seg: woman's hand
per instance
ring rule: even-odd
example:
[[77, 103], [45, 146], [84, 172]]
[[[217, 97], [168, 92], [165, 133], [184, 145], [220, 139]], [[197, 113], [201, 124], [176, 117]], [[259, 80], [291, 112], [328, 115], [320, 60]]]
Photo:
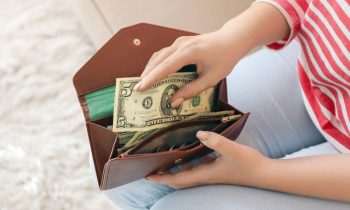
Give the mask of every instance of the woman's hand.
[[211, 184], [231, 184], [255, 187], [295, 194], [350, 202], [350, 167], [347, 167], [350, 161], [350, 154], [326, 155], [294, 158], [292, 159], [270, 159], [264, 156], [254, 149], [237, 143], [226, 138], [218, 134], [210, 132], [200, 132], [196, 134], [204, 145], [217, 151], [220, 155], [217, 159], [208, 163], [203, 163], [190, 169], [174, 174], [156, 174], [146, 177], [151, 181], [168, 185], [177, 189], [186, 188], [200, 185]]
[[178, 38], [172, 45], [157, 52], [152, 56], [143, 72], [141, 82], [135, 86], [135, 90], [140, 91], [146, 90], [156, 82], [162, 79], [169, 74], [174, 73], [183, 67], [189, 64], [196, 64], [199, 78], [178, 90], [172, 99], [172, 106], [175, 107], [179, 105], [185, 100], [197, 95], [204, 90], [215, 85], [222, 79], [230, 73], [236, 63], [246, 54], [257, 46], [285, 38], [289, 32], [289, 28], [287, 22], [282, 14], [273, 6], [267, 3], [257, 3], [238, 16], [227, 22], [220, 30], [202, 35], [183, 37]]
[[185, 100], [194, 97], [204, 90], [217, 84], [221, 80], [228, 75], [240, 57], [239, 49], [235, 49], [234, 38], [233, 38], [223, 30], [201, 35], [193, 36], [179, 37], [172, 45], [153, 54], [141, 76], [143, 78], [141, 82], [135, 86], [135, 90], [139, 91], [143, 91], [147, 89], [156, 82], [162, 79], [169, 74], [176, 72], [184, 66], [190, 64], [196, 64], [199, 78], [179, 89], [172, 99], [172, 106], [175, 107], [181, 104]]
[[201, 131], [196, 134], [204, 145], [217, 151], [220, 155], [217, 159], [211, 162], [202, 164], [193, 168], [174, 174], [156, 174], [146, 177], [151, 181], [168, 185], [177, 189], [186, 188], [200, 185], [224, 183], [227, 184], [235, 184], [249, 186], [258, 186], [256, 182], [265, 170], [268, 169], [271, 159], [269, 159], [254, 149], [237, 143], [226, 138], [218, 134], [212, 132]]

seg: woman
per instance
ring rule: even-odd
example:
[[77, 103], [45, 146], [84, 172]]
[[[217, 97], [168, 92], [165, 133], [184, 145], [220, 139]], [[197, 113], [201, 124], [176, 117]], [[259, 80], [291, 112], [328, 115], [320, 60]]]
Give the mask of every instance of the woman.
[[[282, 48], [297, 36], [302, 49], [298, 62], [298, 71], [302, 94], [306, 109], [314, 124], [325, 139], [338, 151], [336, 155], [322, 155], [284, 160], [280, 159], [271, 159], [252, 148], [229, 140], [217, 134], [205, 131], [198, 131], [197, 136], [203, 144], [213, 149], [221, 155], [216, 160], [208, 163], [203, 163], [191, 169], [172, 174], [155, 174], [146, 178], [149, 180], [140, 180], [116, 189], [119, 193], [115, 199], [126, 209], [149, 209], [160, 198], [178, 189], [210, 184], [228, 184], [249, 186], [307, 196], [350, 202], [350, 155], [344, 153], [349, 153], [350, 149], [350, 10], [349, 1], [285, 0], [266, 0], [257, 2], [240, 15], [226, 23], [220, 30], [206, 34], [188, 37], [180, 37], [170, 46], [154, 54], [142, 74], [142, 80], [134, 89], [138, 91], [144, 91], [157, 81], [174, 72], [188, 64], [197, 64], [199, 78], [178, 90], [172, 98], [172, 106], [177, 107], [185, 100], [197, 95], [202, 91], [217, 84], [220, 80], [227, 76], [240, 59], [255, 47], [267, 44], [269, 48], [278, 50]], [[270, 157], [278, 156], [272, 153]]]

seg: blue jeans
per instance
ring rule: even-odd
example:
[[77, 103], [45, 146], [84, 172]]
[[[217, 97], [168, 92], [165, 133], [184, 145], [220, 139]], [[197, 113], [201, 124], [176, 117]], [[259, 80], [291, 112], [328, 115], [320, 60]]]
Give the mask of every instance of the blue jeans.
[[[304, 148], [321, 143], [325, 141], [321, 135], [310, 120], [304, 106], [297, 77], [296, 64], [298, 47], [295, 43], [286, 50], [276, 52], [272, 52], [266, 49], [261, 50], [243, 59], [235, 68], [228, 78], [228, 82], [229, 102], [243, 111], [250, 111], [251, 115], [245, 127], [237, 140], [239, 143], [247, 145], [257, 149], [267, 156], [274, 158], [279, 158]], [[119, 207], [126, 210], [135, 210], [154, 209], [153, 205], [165, 196], [171, 197], [176, 200], [173, 195], [175, 190], [169, 186], [153, 183], [145, 179], [141, 179], [123, 186], [106, 191], [107, 196]], [[204, 186], [207, 190], [215, 192], [215, 189], [220, 189], [224, 194], [228, 188], [237, 187], [236, 193], [241, 188], [248, 192], [257, 192], [258, 189], [247, 188], [227, 185]], [[199, 204], [206, 208], [211, 209], [210, 202], [197, 196]], [[207, 193], [201, 186], [190, 190], [203, 193]], [[185, 209], [184, 203], [181, 207], [168, 206], [167, 209]], [[267, 191], [262, 191], [261, 197], [268, 196]], [[282, 193], [276, 193], [284, 196], [288, 196]], [[187, 209], [198, 209], [191, 207], [185, 208]], [[187, 196], [194, 196], [188, 192]], [[249, 201], [249, 194], [245, 195]], [[213, 199], [212, 195], [206, 196]], [[237, 209], [246, 209], [242, 207]]]

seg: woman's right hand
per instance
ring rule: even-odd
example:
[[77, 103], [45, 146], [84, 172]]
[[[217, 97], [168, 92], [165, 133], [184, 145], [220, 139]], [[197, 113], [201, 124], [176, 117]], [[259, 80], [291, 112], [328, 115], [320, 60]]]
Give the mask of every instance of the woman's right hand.
[[236, 49], [231, 37], [222, 30], [195, 36], [189, 36], [179, 37], [172, 45], [161, 50], [153, 54], [141, 76], [142, 78], [141, 82], [136, 85], [134, 89], [137, 91], [144, 91], [163, 78], [168, 75], [176, 72], [184, 66], [191, 64], [195, 64], [197, 67], [198, 78], [190, 83], [179, 89], [172, 98], [172, 106], [176, 107], [181, 104], [184, 100], [188, 99], [200, 94], [203, 91], [217, 84], [221, 80], [228, 75], [241, 56], [235, 55]]
[[172, 98], [172, 106], [175, 107], [179, 105], [185, 100], [197, 95], [204, 90], [215, 85], [226, 76], [230, 73], [234, 66], [244, 55], [257, 46], [277, 41], [288, 36], [290, 31], [286, 20], [279, 10], [269, 3], [258, 2], [241, 14], [226, 23], [220, 30], [202, 35], [183, 37], [178, 38], [172, 45], [157, 52], [152, 56], [141, 76], [142, 78], [141, 82], [136, 85], [134, 89], [138, 91], [144, 91], [169, 74], [176, 72], [184, 66], [191, 64], [196, 64], [199, 76], [197, 79], [179, 89]]

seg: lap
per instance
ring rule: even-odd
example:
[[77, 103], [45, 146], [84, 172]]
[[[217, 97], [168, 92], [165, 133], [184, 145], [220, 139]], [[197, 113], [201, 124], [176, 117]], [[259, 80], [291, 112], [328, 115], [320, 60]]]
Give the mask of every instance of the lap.
[[245, 111], [252, 112], [240, 136], [238, 137], [237, 142], [250, 146], [257, 149], [269, 157], [278, 158], [310, 146], [324, 142], [325, 140], [314, 125], [308, 115], [305, 109], [299, 85], [296, 64], [288, 62], [291, 60], [296, 60], [299, 46], [295, 42], [284, 50], [276, 52], [266, 49], [261, 50], [243, 59], [239, 63], [228, 77], [228, 90], [229, 102], [236, 107]]
[[165, 209], [170, 210], [175, 210], [179, 209], [186, 210], [191, 210], [195, 209], [206, 210], [218, 209], [223, 210], [259, 210], [263, 209], [276, 210], [295, 210], [293, 209], [303, 210], [316, 209], [321, 210], [336, 209], [341, 210], [349, 209], [350, 204], [339, 202], [318, 199], [293, 195], [277, 192], [253, 188], [229, 185], [213, 185], [209, 186], [203, 186], [177, 191], [164, 197], [155, 204], [151, 209], [154, 210], [161, 210]]
[[287, 159], [299, 157], [313, 156], [316, 155], [328, 155], [339, 154], [339, 150], [338, 152], [329, 142], [325, 142], [323, 143], [306, 148], [285, 156], [283, 159]]
[[149, 209], [160, 199], [166, 195], [175, 191], [175, 189], [165, 185], [153, 183], [145, 179], [141, 179], [131, 183], [112, 189], [104, 191], [109, 199], [113, 202], [120, 208], [124, 210], [145, 210]]

